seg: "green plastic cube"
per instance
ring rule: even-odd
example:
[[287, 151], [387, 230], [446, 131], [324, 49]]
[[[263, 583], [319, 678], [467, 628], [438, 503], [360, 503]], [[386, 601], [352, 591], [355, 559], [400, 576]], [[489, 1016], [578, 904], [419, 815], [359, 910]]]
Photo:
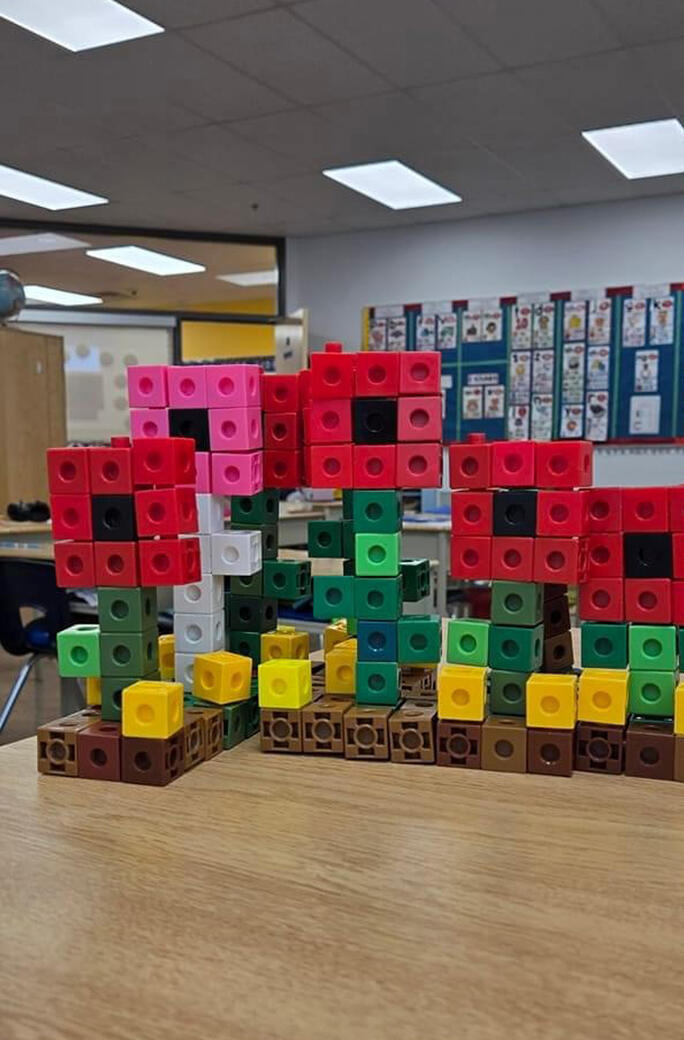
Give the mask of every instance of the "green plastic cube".
[[395, 662], [376, 662], [356, 661], [356, 700], [358, 704], [397, 705], [401, 697], [399, 665]]
[[130, 587], [126, 588], [101, 587], [97, 589], [99, 622], [101, 632], [129, 632], [142, 631], [149, 628], [157, 623], [157, 593], [155, 588]]
[[262, 560], [268, 560], [277, 559], [279, 545], [278, 528], [278, 524], [267, 524], [261, 526], [262, 548]]
[[231, 594], [247, 596], [263, 596], [263, 571], [259, 571], [254, 574], [247, 576], [231, 576], [229, 580], [229, 586]]
[[499, 670], [491, 670], [490, 675], [490, 693], [489, 710], [492, 715], [510, 715], [524, 717], [526, 713], [526, 684], [530, 673]]
[[678, 628], [678, 653], [680, 664], [684, 667], [684, 628]]
[[486, 620], [456, 618], [448, 620], [447, 633], [447, 644], [446, 659], [448, 663], [478, 666], [487, 666], [489, 651], [489, 635], [490, 623]]
[[643, 671], [663, 671], [674, 672], [677, 666], [677, 632], [675, 626], [661, 625], [649, 625], [629, 624], [629, 665], [632, 670]]
[[347, 617], [347, 632], [349, 637], [357, 637], [358, 623], [356, 617]]
[[260, 728], [260, 711], [256, 694], [246, 702], [247, 726], [247, 738], [258, 732]]
[[402, 560], [400, 567], [403, 585], [403, 598], [405, 602], [417, 602], [430, 594], [430, 561], [426, 559]]
[[355, 577], [353, 581], [354, 585], [354, 600], [355, 610], [351, 612], [360, 620], [396, 620], [401, 616], [402, 608], [402, 588], [401, 577], [379, 578], [371, 578]]
[[122, 702], [122, 690], [142, 679], [150, 681], [160, 681], [160, 672], [156, 670], [145, 676], [106, 676], [101, 678], [101, 716], [103, 721], [119, 722], [121, 718]]
[[100, 675], [114, 677], [121, 675], [146, 675], [158, 668], [158, 632], [155, 625], [141, 632], [123, 632], [117, 633], [105, 632], [100, 634]]
[[227, 649], [234, 653], [251, 658], [255, 668], [261, 661], [261, 632], [249, 631], [229, 630], [227, 633]]
[[392, 577], [400, 574], [400, 534], [371, 534], [361, 533], [355, 535], [356, 574], [361, 577]]
[[493, 581], [492, 586], [491, 613], [491, 623], [502, 625], [527, 626], [535, 626], [542, 622], [544, 601], [543, 584], [502, 581]]
[[266, 524], [277, 524], [279, 515], [279, 491], [270, 488], [252, 496], [231, 496], [231, 523], [236, 525], [256, 527]]
[[228, 619], [230, 631], [263, 632], [270, 631], [277, 625], [277, 602], [274, 598], [231, 596]]
[[441, 657], [441, 644], [442, 622], [440, 617], [436, 615], [413, 615], [400, 618], [397, 625], [398, 657], [399, 661], [402, 665], [425, 664], [437, 664]]
[[347, 559], [352, 561], [355, 557], [355, 536], [353, 528], [353, 523], [351, 519], [347, 520], [342, 520], [342, 548], [343, 556]]
[[354, 490], [353, 495], [353, 524], [355, 533], [396, 533], [401, 531], [402, 521], [402, 499], [401, 492], [390, 490]]
[[294, 560], [266, 560], [263, 564], [263, 574], [264, 596], [284, 600], [293, 601], [310, 594], [311, 578], [311, 566], [310, 561]]
[[308, 555], [313, 558], [339, 558], [343, 556], [342, 541], [343, 526], [341, 521], [315, 520], [308, 523]]
[[672, 717], [674, 712], [674, 694], [676, 683], [676, 677], [674, 672], [657, 671], [637, 671], [631, 670], [629, 674], [629, 712], [643, 716], [656, 717]]
[[489, 664], [491, 668], [509, 671], [532, 672], [540, 670], [543, 654], [543, 625], [532, 627], [502, 626], [491, 624], [489, 636]]
[[346, 617], [354, 615], [355, 611], [354, 594], [354, 578], [350, 576], [316, 576], [313, 581], [313, 617], [322, 620], [328, 620], [340, 617]]
[[353, 520], [353, 489], [344, 489], [342, 492], [342, 516], [343, 520]]
[[251, 701], [247, 700], [226, 705], [222, 707], [223, 717], [223, 749], [230, 749], [243, 741], [250, 734], [249, 722], [252, 711]]
[[63, 677], [97, 677], [101, 675], [100, 635], [100, 626], [95, 624], [76, 624], [57, 633], [57, 650], [59, 674]]
[[624, 623], [604, 623], [587, 621], [581, 623], [581, 663], [584, 668], [626, 669], [628, 665], [628, 625]]

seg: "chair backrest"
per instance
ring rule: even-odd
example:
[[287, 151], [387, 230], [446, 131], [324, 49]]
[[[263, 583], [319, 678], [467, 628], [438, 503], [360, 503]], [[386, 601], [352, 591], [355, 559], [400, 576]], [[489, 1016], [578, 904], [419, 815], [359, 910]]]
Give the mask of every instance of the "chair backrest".
[[[57, 632], [71, 623], [71, 617], [66, 590], [57, 587], [54, 562], [47, 560], [7, 559], [0, 559], [0, 645], [8, 653], [19, 656], [37, 649], [35, 641], [31, 639], [31, 630], [38, 636], [36, 625], [40, 628], [40, 642], [45, 644], [45, 650], [54, 649]], [[21, 608], [33, 608], [41, 612], [41, 618], [24, 626], [20, 612]]]

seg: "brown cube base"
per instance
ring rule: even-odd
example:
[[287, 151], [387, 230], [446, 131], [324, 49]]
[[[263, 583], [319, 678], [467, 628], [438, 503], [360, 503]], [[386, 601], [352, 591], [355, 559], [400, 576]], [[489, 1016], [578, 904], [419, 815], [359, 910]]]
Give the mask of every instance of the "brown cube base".
[[42, 774], [78, 776], [77, 732], [100, 720], [100, 710], [90, 708], [61, 718], [37, 729], [37, 770]]
[[574, 730], [546, 729], [530, 729], [528, 731], [527, 758], [527, 773], [561, 776], [572, 776], [574, 751]]
[[674, 773], [674, 780], [684, 783], [684, 735], [675, 735]]
[[343, 756], [344, 752], [344, 716], [351, 706], [352, 701], [337, 699], [332, 696], [324, 696], [302, 709], [301, 716], [302, 738], [302, 749], [303, 753]]
[[625, 743], [625, 772], [627, 776], [667, 780], [674, 780], [675, 740], [672, 723], [653, 720], [648, 722], [639, 720], [630, 722], [627, 728]]
[[266, 751], [298, 753], [302, 753], [302, 734], [301, 709], [278, 710], [262, 708], [260, 714], [261, 751]]
[[571, 633], [569, 631], [544, 640], [543, 655], [543, 670], [548, 673], [561, 673], [569, 671], [573, 666], [573, 649]]
[[562, 595], [553, 599], [545, 601], [543, 618], [544, 628], [544, 634], [547, 639], [564, 633], [570, 631], [570, 615], [566, 594]]
[[390, 757], [393, 762], [427, 764], [434, 764], [436, 755], [435, 729], [436, 725], [436, 708], [407, 701], [394, 712], [389, 721]]
[[611, 774], [622, 774], [624, 767], [624, 746], [625, 732], [622, 726], [602, 726], [592, 723], [579, 723], [576, 728], [575, 765], [575, 770]]
[[345, 757], [351, 759], [364, 759], [385, 760], [389, 759], [389, 740], [388, 723], [394, 709], [388, 706], [363, 706], [353, 705], [344, 716]]
[[[203, 741], [204, 753], [204, 760], [209, 760], [223, 750], [223, 716], [220, 708], [213, 708], [196, 705], [192, 705], [184, 709], [185, 726], [192, 719], [199, 719], [204, 731]], [[186, 748], [185, 771], [189, 768], [188, 763], [188, 748], [186, 739]]]
[[437, 724], [437, 743], [436, 764], [442, 766], [451, 766], [477, 769], [481, 768], [481, 759], [482, 723], [471, 723], [448, 720], [439, 720]]
[[402, 696], [406, 698], [430, 698], [436, 701], [436, 681], [437, 669], [433, 666], [401, 666], [400, 671], [400, 685]]
[[124, 782], [158, 786], [164, 786], [183, 774], [184, 758], [185, 730], [181, 729], [167, 739], [128, 737], [121, 737], [121, 766], [122, 778]]
[[524, 718], [509, 716], [489, 716], [482, 726], [481, 768], [486, 770], [522, 773], [527, 772], [527, 730]]
[[312, 668], [312, 696], [314, 700], [325, 693], [325, 664], [321, 664], [316, 667]]
[[203, 719], [184, 711], [184, 773], [205, 761], [205, 746], [206, 732]]
[[100, 721], [78, 731], [76, 736], [78, 767], [78, 776], [82, 778], [116, 781], [121, 780], [121, 726], [117, 723], [106, 721]]

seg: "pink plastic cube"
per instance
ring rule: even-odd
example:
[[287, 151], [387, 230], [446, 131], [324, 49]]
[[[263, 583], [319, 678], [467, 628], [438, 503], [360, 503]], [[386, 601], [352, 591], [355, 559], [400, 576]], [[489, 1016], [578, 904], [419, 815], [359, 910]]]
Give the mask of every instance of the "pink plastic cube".
[[197, 474], [195, 486], [198, 494], [211, 494], [211, 456], [209, 452], [195, 452], [196, 474]]
[[132, 438], [169, 437], [169, 426], [168, 411], [164, 408], [150, 408], [148, 409], [132, 409], [130, 413], [131, 434]]
[[186, 366], [181, 365], [168, 367], [168, 385], [169, 403], [172, 408], [207, 408], [207, 366], [198, 365]]
[[127, 370], [129, 405], [133, 407], [147, 408], [148, 407], [159, 408], [168, 407], [167, 366], [161, 365], [153, 366], [130, 366]]
[[238, 453], [214, 453], [211, 458], [212, 472], [212, 492], [215, 494], [252, 496], [263, 490], [263, 453], [259, 451]]
[[232, 408], [210, 409], [209, 414], [209, 424], [210, 446], [212, 452], [251, 451], [262, 447], [262, 436], [261, 413], [260, 408]]
[[207, 395], [209, 408], [261, 407], [261, 366], [245, 363], [236, 363], [207, 366]]

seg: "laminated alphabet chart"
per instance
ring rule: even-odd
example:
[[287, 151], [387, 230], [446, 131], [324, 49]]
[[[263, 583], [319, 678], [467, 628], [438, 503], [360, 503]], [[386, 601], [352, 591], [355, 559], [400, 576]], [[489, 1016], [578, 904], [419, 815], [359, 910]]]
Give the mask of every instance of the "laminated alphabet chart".
[[573, 298], [558, 301], [561, 336], [559, 351], [559, 366], [555, 386], [555, 396], [558, 403], [554, 433], [559, 439], [585, 438], [598, 442], [608, 440], [610, 429], [609, 424], [612, 400], [611, 379], [612, 356], [614, 349], [614, 302], [602, 293], [597, 293], [588, 299]]

